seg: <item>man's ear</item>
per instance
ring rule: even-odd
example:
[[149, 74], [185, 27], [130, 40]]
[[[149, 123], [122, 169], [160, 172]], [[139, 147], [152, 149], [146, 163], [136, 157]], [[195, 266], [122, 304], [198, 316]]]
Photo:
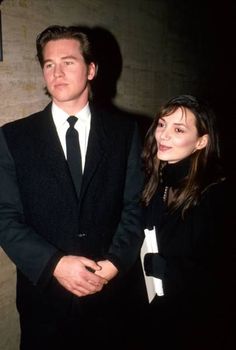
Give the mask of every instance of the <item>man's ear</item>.
[[199, 150], [205, 148], [207, 146], [209, 138], [209, 135], [207, 134], [202, 135], [204, 136], [199, 137], [199, 138], [196, 145], [196, 149]]
[[95, 63], [91, 62], [89, 65], [88, 70], [88, 80], [91, 80], [96, 77], [97, 73], [98, 67]]

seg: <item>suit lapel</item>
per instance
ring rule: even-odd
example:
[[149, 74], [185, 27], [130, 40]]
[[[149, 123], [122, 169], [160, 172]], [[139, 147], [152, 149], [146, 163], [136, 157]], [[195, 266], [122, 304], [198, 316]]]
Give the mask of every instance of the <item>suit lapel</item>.
[[[76, 197], [76, 193], [73, 184], [70, 173], [56, 129], [51, 112], [51, 104], [49, 104], [42, 113], [40, 122], [38, 126], [36, 147], [38, 156], [50, 173], [55, 177], [55, 181], [58, 181], [63, 191], [69, 191], [74, 193], [71, 195]], [[100, 165], [105, 153], [105, 141], [106, 139], [104, 130], [102, 117], [100, 113], [96, 113], [91, 107], [91, 124], [86, 157], [85, 167], [82, 182], [82, 186], [80, 196], [81, 200], [88, 187], [90, 182]]]
[[91, 122], [90, 133], [88, 143], [85, 166], [82, 183], [81, 194], [81, 198], [82, 198], [90, 182], [97, 170], [105, 153], [105, 136], [102, 119], [100, 114], [95, 112], [91, 107]]
[[64, 154], [53, 120], [51, 112], [51, 104], [46, 107], [41, 116], [40, 122], [38, 126], [36, 142], [37, 152], [39, 158], [40, 156], [40, 161], [44, 163], [44, 166], [48, 171], [51, 175], [55, 177], [55, 181], [57, 181], [62, 191], [69, 191], [72, 193], [72, 197], [76, 195], [68, 166]]

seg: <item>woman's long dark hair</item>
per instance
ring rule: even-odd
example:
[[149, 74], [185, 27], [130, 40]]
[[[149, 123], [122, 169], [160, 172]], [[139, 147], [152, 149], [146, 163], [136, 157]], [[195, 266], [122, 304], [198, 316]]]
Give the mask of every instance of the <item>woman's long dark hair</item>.
[[146, 135], [142, 156], [145, 175], [145, 184], [142, 196], [142, 203], [147, 206], [156, 191], [160, 181], [161, 170], [167, 162], [161, 161], [157, 158], [157, 145], [155, 137], [155, 132], [160, 118], [165, 117], [173, 113], [180, 108], [185, 115], [186, 109], [190, 110], [195, 117], [195, 122], [199, 138], [207, 133], [208, 137], [208, 142], [205, 148], [197, 150], [192, 154], [190, 167], [188, 175], [174, 194], [173, 200], [171, 206], [173, 210], [182, 207], [182, 214], [189, 208], [197, 203], [200, 195], [209, 185], [219, 181], [222, 177], [221, 173], [219, 139], [216, 124], [216, 118], [214, 112], [206, 102], [189, 95], [181, 95], [173, 98], [160, 109]]

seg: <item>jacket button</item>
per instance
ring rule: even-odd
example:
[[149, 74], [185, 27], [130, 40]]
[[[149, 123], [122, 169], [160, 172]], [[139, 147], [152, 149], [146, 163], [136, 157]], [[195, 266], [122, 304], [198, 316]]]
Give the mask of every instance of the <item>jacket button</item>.
[[86, 234], [82, 233], [81, 233], [77, 234], [78, 239], [79, 238], [82, 238], [86, 236]]

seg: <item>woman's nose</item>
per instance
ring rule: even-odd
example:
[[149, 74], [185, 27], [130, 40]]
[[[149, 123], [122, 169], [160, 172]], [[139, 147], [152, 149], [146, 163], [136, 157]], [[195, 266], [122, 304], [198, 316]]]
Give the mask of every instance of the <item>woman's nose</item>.
[[160, 136], [162, 140], [163, 138], [165, 140], [170, 138], [170, 134], [168, 129], [166, 128], [162, 130], [162, 131]]

